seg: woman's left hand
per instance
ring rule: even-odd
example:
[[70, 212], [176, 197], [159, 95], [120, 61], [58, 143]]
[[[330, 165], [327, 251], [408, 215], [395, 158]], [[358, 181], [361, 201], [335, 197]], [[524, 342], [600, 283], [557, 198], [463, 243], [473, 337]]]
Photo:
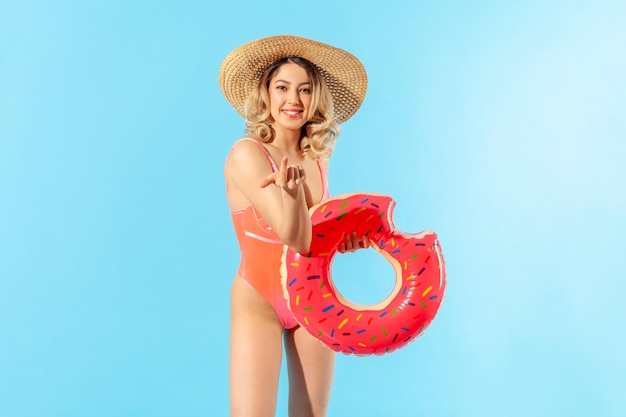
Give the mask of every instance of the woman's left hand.
[[346, 234], [345, 240], [340, 245], [338, 249], [339, 253], [353, 252], [359, 249], [369, 248], [370, 244], [368, 237], [364, 234], [359, 240], [359, 238], [356, 232]]

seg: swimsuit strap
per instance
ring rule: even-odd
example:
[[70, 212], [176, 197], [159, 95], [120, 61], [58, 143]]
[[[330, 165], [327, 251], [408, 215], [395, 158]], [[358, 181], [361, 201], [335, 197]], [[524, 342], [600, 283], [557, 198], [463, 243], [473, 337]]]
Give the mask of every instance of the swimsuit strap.
[[260, 142], [254, 139], [246, 137], [236, 140], [235, 144], [242, 141], [249, 141], [253, 142], [258, 145], [266, 157], [268, 161], [271, 165], [273, 173], [278, 171], [278, 169], [269, 152]]
[[321, 175], [322, 181], [323, 192], [322, 197], [322, 201], [330, 196], [328, 184], [328, 179], [327, 174], [323, 166], [322, 162], [320, 158], [318, 158], [317, 161], [318, 168]]

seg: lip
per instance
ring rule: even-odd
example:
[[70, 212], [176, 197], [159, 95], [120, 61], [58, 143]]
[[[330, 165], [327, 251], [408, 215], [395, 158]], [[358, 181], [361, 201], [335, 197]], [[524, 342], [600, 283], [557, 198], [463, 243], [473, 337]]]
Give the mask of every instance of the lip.
[[287, 117], [290, 118], [298, 118], [303, 112], [303, 110], [301, 109], [284, 109], [280, 111]]

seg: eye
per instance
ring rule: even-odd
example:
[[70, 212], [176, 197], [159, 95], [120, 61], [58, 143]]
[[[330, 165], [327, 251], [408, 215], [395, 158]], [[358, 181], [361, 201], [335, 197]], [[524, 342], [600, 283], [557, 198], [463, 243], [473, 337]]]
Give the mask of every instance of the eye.
[[277, 84], [276, 89], [281, 90], [286, 90], [287, 88], [286, 86], [282, 85], [278, 85]]
[[302, 93], [309, 94], [311, 93], [311, 89], [307, 87], [304, 87], [300, 89], [301, 94]]

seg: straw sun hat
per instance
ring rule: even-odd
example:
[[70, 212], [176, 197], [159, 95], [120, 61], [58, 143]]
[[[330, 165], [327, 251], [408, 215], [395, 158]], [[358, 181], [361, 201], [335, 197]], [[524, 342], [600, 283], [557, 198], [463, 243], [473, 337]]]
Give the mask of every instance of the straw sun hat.
[[285, 57], [297, 56], [307, 59], [315, 65], [324, 79], [330, 91], [333, 98], [335, 120], [339, 123], [345, 122], [358, 110], [365, 96], [367, 85], [367, 75], [362, 63], [354, 56], [347, 51], [316, 41], [294, 36], [280, 35], [255, 40], [239, 47], [226, 56], [220, 67], [219, 76], [219, 81], [222, 92], [227, 100], [239, 114], [244, 115], [244, 104], [248, 95], [257, 85], [265, 69], [274, 62]]

